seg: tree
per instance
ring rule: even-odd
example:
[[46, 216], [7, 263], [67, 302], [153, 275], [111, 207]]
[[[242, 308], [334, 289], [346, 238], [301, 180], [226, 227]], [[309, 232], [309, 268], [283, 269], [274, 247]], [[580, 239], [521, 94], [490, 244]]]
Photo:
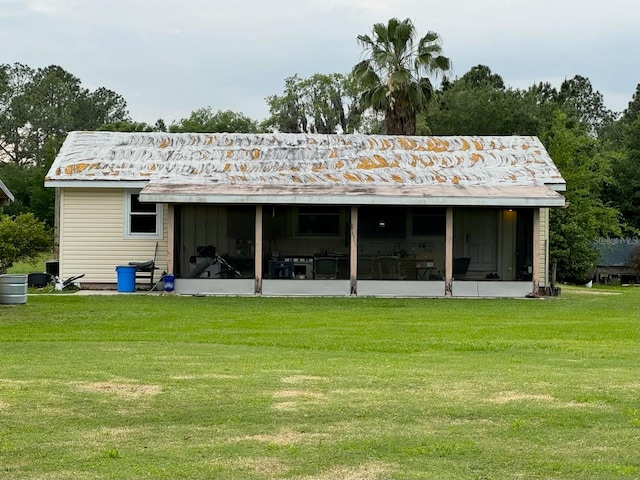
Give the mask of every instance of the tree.
[[47, 231], [43, 222], [38, 221], [32, 213], [26, 213], [13, 218], [8, 215], [0, 215], [0, 274], [5, 273], [15, 262], [23, 260], [32, 260], [36, 259], [39, 253], [46, 251], [51, 248], [52, 242], [52, 237]]
[[59, 66], [52, 66], [35, 70], [27, 66], [17, 63], [12, 65], [0, 65], [0, 175], [16, 197], [16, 201], [4, 210], [14, 216], [31, 211], [51, 227], [54, 216], [54, 190], [44, 188], [44, 177], [69, 131], [74, 130], [95, 130], [106, 123], [128, 121], [126, 103], [120, 95], [103, 87], [93, 91], [83, 88], [79, 79]]
[[475, 88], [484, 86], [488, 86], [498, 90], [505, 90], [505, 85], [501, 76], [493, 73], [489, 67], [484, 65], [477, 65], [472, 68], [460, 78], [460, 82], [461, 82], [470, 88]]
[[606, 198], [619, 209], [625, 221], [628, 235], [640, 235], [640, 117], [636, 117], [634, 121], [629, 124], [626, 123], [625, 118], [633, 118], [627, 115], [621, 122], [622, 136], [620, 149], [611, 161], [611, 180], [606, 189]]
[[588, 129], [588, 133], [593, 136], [597, 136], [615, 120], [616, 115], [610, 110], [605, 107], [603, 97], [601, 93], [594, 90], [589, 79], [579, 75], [575, 75], [572, 79], [566, 80], [562, 83], [558, 96], [558, 100], [563, 104], [563, 109], [570, 114], [573, 110], [580, 121], [584, 123]]
[[413, 135], [416, 133], [416, 116], [425, 110], [434, 97], [434, 87], [428, 76], [448, 71], [450, 67], [450, 60], [442, 54], [439, 34], [430, 31], [415, 43], [417, 33], [411, 19], [399, 20], [393, 17], [387, 24], [379, 23], [375, 24], [372, 30], [373, 38], [368, 35], [358, 35], [358, 40], [368, 58], [357, 64], [353, 70], [353, 74], [363, 91], [361, 98], [362, 107], [384, 112], [385, 116], [385, 129], [387, 134]]
[[23, 139], [22, 130], [24, 126], [16, 116], [15, 108], [17, 100], [21, 98], [34, 73], [33, 68], [17, 63], [13, 65], [0, 65], [0, 161], [8, 161], [20, 165], [29, 161], [29, 153]]
[[567, 207], [563, 209], [552, 209], [550, 224], [550, 256], [558, 264], [558, 276], [560, 280], [585, 283], [590, 279], [590, 272], [598, 255], [592, 245], [593, 239], [605, 236], [619, 236], [621, 232], [616, 209], [606, 205], [602, 200], [602, 191], [609, 177], [609, 163], [601, 151], [597, 140], [588, 135], [584, 124], [572, 122], [564, 112], [558, 111], [553, 122], [540, 137], [567, 183], [567, 191], [563, 193], [567, 201]]
[[264, 129], [286, 133], [317, 133], [328, 134], [341, 132], [346, 133], [352, 133], [360, 127], [362, 113], [358, 103], [359, 92], [352, 76], [337, 73], [327, 74], [317, 73], [306, 79], [300, 78], [297, 74], [285, 79], [285, 86], [283, 94], [270, 96], [266, 99], [271, 116], [264, 122]]
[[638, 84], [630, 102], [629, 102], [628, 106], [623, 113], [622, 119], [625, 123], [630, 124], [632, 123], [640, 117], [640, 84]]
[[426, 113], [426, 123], [431, 134], [441, 135], [536, 135], [540, 132], [545, 120], [541, 117], [542, 109], [534, 95], [524, 91], [505, 87], [501, 77], [491, 71], [489, 67], [479, 65], [472, 68], [460, 78], [452, 82], [448, 82], [445, 90], [439, 92], [438, 99]]
[[213, 112], [211, 107], [196, 109], [189, 117], [169, 126], [169, 132], [183, 132], [206, 133], [220, 132], [235, 133], [254, 133], [258, 132], [258, 127], [257, 122], [241, 113], [231, 111], [231, 110]]
[[97, 131], [124, 132], [149, 132], [156, 131], [156, 128], [151, 126], [144, 122], [123, 121], [125, 120], [109, 123], [103, 124], [96, 128]]
[[13, 65], [0, 65], [0, 144], [1, 160], [10, 161], [20, 166], [31, 165], [43, 165], [46, 147], [53, 138], [63, 139], [70, 130], [93, 130], [105, 123], [129, 120], [124, 99], [113, 91], [101, 87], [92, 92], [82, 87], [79, 79], [59, 66], [54, 65], [41, 69], [34, 70], [26, 66], [17, 63]]

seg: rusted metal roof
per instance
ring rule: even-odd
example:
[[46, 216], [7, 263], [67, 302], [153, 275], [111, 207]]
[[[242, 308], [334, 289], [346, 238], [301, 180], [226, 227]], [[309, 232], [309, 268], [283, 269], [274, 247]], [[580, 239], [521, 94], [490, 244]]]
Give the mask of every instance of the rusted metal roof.
[[233, 185], [237, 194], [245, 187], [248, 193], [262, 186], [278, 186], [281, 192], [295, 186], [327, 186], [340, 187], [346, 192], [365, 187], [371, 188], [395, 186], [410, 187], [452, 186], [469, 187], [547, 186], [555, 190], [564, 190], [565, 182], [539, 139], [535, 137], [513, 136], [475, 137], [471, 136], [429, 137], [281, 134], [187, 134], [95, 132], [71, 132], [46, 177], [46, 185], [85, 185], [89, 182], [140, 181], [166, 185]]

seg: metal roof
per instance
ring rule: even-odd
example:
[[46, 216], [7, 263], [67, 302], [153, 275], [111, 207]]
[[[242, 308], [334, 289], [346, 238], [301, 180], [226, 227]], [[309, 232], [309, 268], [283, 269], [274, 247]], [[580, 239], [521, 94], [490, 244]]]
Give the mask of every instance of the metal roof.
[[[314, 187], [339, 195], [353, 194], [366, 189], [374, 198], [390, 187], [420, 188], [423, 196], [431, 187], [449, 187], [449, 193], [439, 190], [443, 194], [463, 194], [466, 187], [546, 187], [560, 191], [564, 190], [565, 182], [538, 138], [518, 136], [467, 137], [461, 136], [444, 137], [284, 134], [185, 134], [98, 132], [71, 132], [45, 178], [47, 186], [99, 186], [122, 185], [122, 181], [148, 182], [148, 190], [185, 191], [185, 185], [193, 185], [191, 193], [198, 196], [209, 195], [209, 201], [218, 201], [211, 196], [229, 194], [255, 196], [258, 189], [267, 188], [277, 195], [304, 195]], [[510, 194], [518, 196], [517, 188]]]
[[9, 203], [14, 201], [14, 197], [13, 195], [5, 184], [0, 179], [0, 206], [6, 205], [10, 204]]

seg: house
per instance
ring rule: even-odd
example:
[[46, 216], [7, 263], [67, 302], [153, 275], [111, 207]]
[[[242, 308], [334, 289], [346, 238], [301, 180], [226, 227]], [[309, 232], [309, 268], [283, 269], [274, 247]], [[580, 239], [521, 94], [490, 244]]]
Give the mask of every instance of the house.
[[14, 197], [10, 191], [2, 181], [0, 179], [0, 207], [9, 205], [10, 203], [14, 201]]
[[599, 238], [593, 244], [594, 248], [598, 251], [599, 257], [595, 263], [595, 269], [594, 276], [595, 280], [601, 283], [607, 283], [618, 282], [623, 284], [640, 282], [640, 272], [632, 266], [632, 258], [635, 249], [640, 248], [640, 238]]
[[565, 182], [537, 137], [425, 137], [283, 134], [199, 134], [71, 132], [46, 177], [45, 186], [58, 188], [59, 254], [61, 277], [85, 274], [83, 286], [114, 287], [116, 266], [155, 258], [159, 270], [176, 275], [175, 290], [182, 293], [245, 295], [472, 296], [522, 296], [548, 286], [549, 208], [564, 206]]

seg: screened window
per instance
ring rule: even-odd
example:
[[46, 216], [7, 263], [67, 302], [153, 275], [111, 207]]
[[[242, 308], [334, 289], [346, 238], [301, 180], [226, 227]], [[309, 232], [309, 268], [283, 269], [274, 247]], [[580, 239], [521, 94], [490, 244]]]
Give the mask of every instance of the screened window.
[[317, 207], [311, 206], [309, 207], [301, 207], [298, 209], [297, 226], [297, 235], [304, 236], [338, 236], [340, 233], [340, 207]]
[[445, 209], [433, 208], [425, 208], [414, 211], [412, 221], [412, 235], [417, 236], [444, 236], [446, 229], [446, 213]]

